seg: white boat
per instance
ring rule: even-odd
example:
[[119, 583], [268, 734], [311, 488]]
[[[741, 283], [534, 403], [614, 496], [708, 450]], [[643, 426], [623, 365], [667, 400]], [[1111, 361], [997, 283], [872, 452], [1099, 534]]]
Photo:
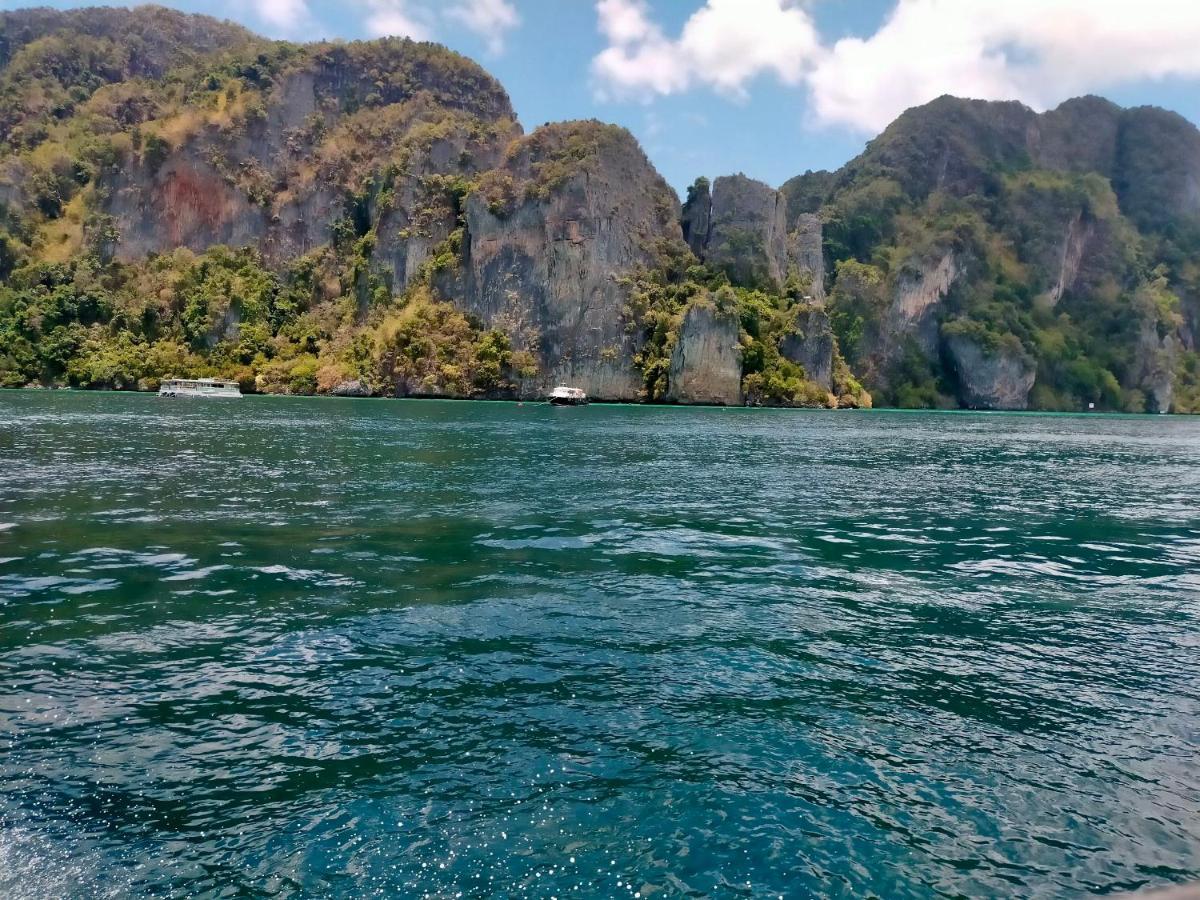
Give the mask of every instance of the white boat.
[[589, 404], [589, 398], [583, 390], [560, 385], [553, 390], [549, 397], [549, 403], [558, 406], [580, 406]]
[[178, 398], [217, 398], [224, 399], [241, 398], [242, 394], [238, 383], [211, 379], [198, 379], [194, 380], [173, 379], [162, 382], [159, 393], [159, 397]]

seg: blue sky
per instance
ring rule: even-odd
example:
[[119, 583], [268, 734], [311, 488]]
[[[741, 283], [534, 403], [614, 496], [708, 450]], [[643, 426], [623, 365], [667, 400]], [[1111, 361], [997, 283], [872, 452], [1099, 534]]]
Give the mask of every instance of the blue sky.
[[[804, 170], [837, 167], [862, 150], [866, 141], [904, 109], [944, 93], [1022, 101], [1041, 109], [1082, 93], [1100, 93], [1126, 105], [1149, 103], [1166, 106], [1200, 122], [1200, 4], [1192, 0], [993, 0], [207, 0], [166, 0], [165, 5], [237, 20], [262, 33], [297, 40], [370, 37], [392, 32], [436, 40], [478, 60], [504, 83], [527, 131], [547, 121], [593, 117], [622, 124], [635, 133], [660, 171], [680, 191], [697, 176], [742, 172], [775, 185]], [[50, 0], [48, 5], [65, 8], [87, 4]], [[0, 9], [26, 4], [0, 0]]]

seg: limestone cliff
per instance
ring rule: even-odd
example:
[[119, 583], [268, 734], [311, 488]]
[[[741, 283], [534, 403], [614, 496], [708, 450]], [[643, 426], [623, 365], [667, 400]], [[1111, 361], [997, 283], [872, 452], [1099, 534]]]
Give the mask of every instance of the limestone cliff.
[[895, 370], [907, 354], [915, 350], [926, 358], [936, 357], [939, 345], [939, 322], [945, 311], [943, 302], [962, 274], [962, 264], [953, 250], [945, 250], [926, 259], [910, 260], [890, 284], [884, 286], [879, 318], [867, 324], [852, 364], [865, 375], [873, 390], [892, 386], [896, 376]]
[[808, 282], [808, 290], [811, 296], [819, 300], [825, 296], [826, 272], [823, 239], [823, 227], [820, 217], [815, 214], [800, 214], [791, 224], [787, 239], [787, 266], [788, 274], [794, 274]]
[[681, 240], [676, 198], [626, 130], [594, 122], [575, 122], [544, 127], [510, 148], [503, 164], [467, 202], [464, 273], [441, 283], [444, 294], [491, 326], [508, 333], [516, 346], [536, 352], [542, 373], [522, 388], [530, 395], [542, 394], [557, 381], [567, 381], [601, 400], [637, 400], [643, 383], [632, 359], [639, 349], [639, 336], [622, 316], [629, 294], [620, 277], [650, 264], [657, 240]]
[[802, 367], [808, 380], [828, 391], [833, 391], [833, 372], [836, 342], [828, 315], [824, 307], [819, 305], [813, 305], [797, 311], [791, 328], [779, 345], [780, 353], [787, 359]]
[[1019, 348], [1007, 347], [988, 348], [967, 336], [955, 335], [947, 339], [946, 348], [960, 382], [962, 403], [968, 409], [1025, 410], [1029, 407], [1029, 398], [1036, 376], [1036, 366]]
[[354, 238], [373, 232], [373, 265], [394, 289], [403, 289], [457, 223], [446, 179], [468, 178], [495, 165], [509, 141], [519, 133], [506, 94], [485, 72], [450, 53], [405, 41], [391, 40], [357, 47], [357, 51], [395, 74], [385, 84], [369, 81], [366, 63], [345, 46], [318, 47], [302, 60], [290, 60], [260, 102], [210, 120], [187, 113], [146, 127], [152, 138], [101, 174], [101, 212], [112, 217], [120, 236], [117, 257], [130, 262], [180, 246], [200, 251], [213, 244], [254, 245], [279, 265], [336, 241], [338, 225], [345, 222]]
[[[981, 361], [981, 373], [964, 376], [964, 367], [980, 358], [965, 346], [950, 347], [940, 331], [944, 323], [968, 322], [987, 346], [1019, 347], [1018, 357], [1033, 364], [1032, 405], [1055, 409], [1177, 407], [1175, 381], [1196, 381], [1195, 310], [1200, 282], [1188, 260], [1200, 249], [1200, 131], [1176, 114], [1155, 108], [1124, 109], [1096, 97], [1079, 98], [1041, 115], [1017, 103], [994, 103], [945, 97], [905, 113], [858, 157], [836, 173], [805, 173], [784, 185], [790, 218], [818, 214], [823, 222], [825, 257], [833, 263], [829, 276], [832, 317], [852, 367], [884, 402], [916, 406], [1013, 402], [1029, 374], [1022, 368]], [[1193, 384], [1182, 407], [1192, 409], [1200, 389]], [[983, 380], [987, 374], [1002, 380], [989, 389]]]
[[1181, 340], [1174, 334], [1160, 335], [1153, 321], [1143, 320], [1135, 347], [1135, 359], [1127, 387], [1140, 392], [1144, 399], [1144, 412], [1171, 412], [1174, 398], [1176, 369], [1182, 348]]
[[709, 301], [692, 303], [686, 311], [671, 359], [668, 401], [676, 403], [733, 406], [742, 405], [742, 363], [737, 319], [732, 315], [718, 311]]
[[800, 216], [789, 231], [786, 197], [769, 186], [740, 174], [717, 178], [710, 188], [707, 179], [699, 179], [690, 190], [682, 215], [684, 236], [695, 255], [713, 268], [725, 272], [734, 284], [780, 291], [791, 274], [807, 278], [814, 296], [823, 295], [824, 259], [821, 243], [821, 223], [815, 215]]
[[710, 183], [707, 178], [701, 177], [689, 188], [687, 198], [682, 209], [681, 221], [684, 240], [698, 259], [704, 259], [710, 238], [712, 225], [712, 195]]
[[1081, 97], [1041, 115], [1019, 104], [942, 99], [907, 112], [839, 172], [807, 172], [776, 189], [741, 175], [697, 181], [682, 205], [627, 132], [591, 121], [549, 125], [525, 137], [503, 88], [478, 65], [439, 46], [403, 40], [305, 44], [269, 41], [225, 22], [154, 8], [0, 12], [0, 385], [149, 386], [165, 375], [219, 374], [266, 391], [535, 398], [563, 379], [601, 399], [801, 405], [887, 404], [1200, 411], [1200, 131], [1173, 113]]
[[768, 286], [778, 289], [786, 276], [787, 244], [785, 206], [779, 193], [767, 185], [740, 175], [719, 177], [713, 184], [711, 222], [703, 258], [712, 266], [726, 271], [734, 283], [752, 286]]

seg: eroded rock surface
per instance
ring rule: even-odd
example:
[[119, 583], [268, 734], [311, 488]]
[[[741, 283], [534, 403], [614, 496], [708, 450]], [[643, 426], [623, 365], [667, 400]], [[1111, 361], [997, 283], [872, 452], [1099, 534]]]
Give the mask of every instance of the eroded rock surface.
[[720, 312], [711, 303], [701, 301], [693, 304], [686, 311], [679, 336], [671, 358], [669, 400], [675, 403], [732, 406], [742, 405], [742, 355], [739, 343], [740, 329], [736, 317]]
[[563, 380], [602, 400], [638, 400], [643, 381], [633, 361], [642, 337], [623, 318], [629, 292], [620, 277], [650, 263], [656, 241], [681, 238], [675, 195], [650, 164], [632, 136], [623, 129], [594, 122], [576, 122], [541, 128], [513, 150], [504, 164], [503, 177], [511, 181], [511, 204], [491, 202], [484, 191], [470, 197], [467, 206], [467, 248], [464, 274], [460, 283], [443, 287], [450, 298], [490, 326], [507, 332], [517, 347], [538, 353], [542, 374], [523, 389], [532, 394], [543, 393]]
[[806, 379], [829, 391], [833, 390], [833, 370], [836, 342], [827, 311], [819, 305], [798, 311], [793, 331], [782, 340], [779, 347], [781, 355], [804, 368]]
[[1024, 353], [1010, 348], [987, 349], [968, 337], [954, 336], [947, 339], [946, 346], [959, 380], [962, 403], [966, 408], [996, 410], [1028, 410], [1030, 392], [1036, 379], [1036, 366]]

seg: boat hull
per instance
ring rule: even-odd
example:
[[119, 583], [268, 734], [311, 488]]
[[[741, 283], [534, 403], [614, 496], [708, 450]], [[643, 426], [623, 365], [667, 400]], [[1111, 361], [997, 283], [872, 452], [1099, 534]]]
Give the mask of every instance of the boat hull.
[[176, 391], [168, 392], [160, 391], [158, 396], [163, 398], [174, 399], [241, 399], [243, 395], [231, 393], [209, 393], [185, 391]]
[[213, 379], [178, 379], [172, 378], [164, 380], [160, 386], [159, 397], [169, 398], [238, 399], [243, 397], [238, 382]]
[[553, 397], [549, 401], [550, 405], [567, 407], [582, 406], [587, 406], [590, 402], [585, 399], [581, 400]]

